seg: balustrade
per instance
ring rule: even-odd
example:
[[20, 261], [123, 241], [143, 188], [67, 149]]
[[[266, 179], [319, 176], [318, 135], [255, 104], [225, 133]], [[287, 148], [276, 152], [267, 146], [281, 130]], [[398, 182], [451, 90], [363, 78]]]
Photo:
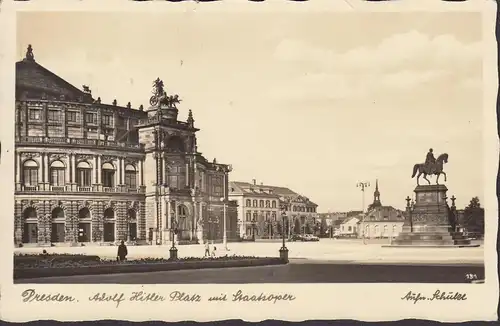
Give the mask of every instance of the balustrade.
[[119, 148], [136, 149], [140, 149], [143, 147], [142, 144], [136, 144], [123, 142], [111, 141], [106, 141], [94, 139], [76, 138], [52, 137], [25, 136], [17, 136], [15, 139], [16, 143], [23, 144], [50, 144], [79, 145], [101, 147]]

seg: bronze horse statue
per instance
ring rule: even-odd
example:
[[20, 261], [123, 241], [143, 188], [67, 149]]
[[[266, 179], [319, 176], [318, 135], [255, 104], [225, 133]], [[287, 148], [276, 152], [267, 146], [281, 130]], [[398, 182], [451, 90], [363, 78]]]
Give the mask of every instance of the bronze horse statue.
[[[444, 153], [439, 155], [435, 163], [429, 166], [423, 163], [417, 164], [414, 165], [412, 177], [413, 179], [417, 175], [417, 185], [419, 185], [419, 178], [423, 173], [423, 177], [430, 185], [430, 181], [427, 179], [427, 175], [435, 175], [437, 176], [436, 180], [436, 184], [438, 184], [439, 178], [441, 174], [443, 174], [446, 182], [447, 178], [446, 174], [443, 170], [443, 165], [448, 162], [448, 153]], [[418, 171], [418, 176], [417, 173]]]

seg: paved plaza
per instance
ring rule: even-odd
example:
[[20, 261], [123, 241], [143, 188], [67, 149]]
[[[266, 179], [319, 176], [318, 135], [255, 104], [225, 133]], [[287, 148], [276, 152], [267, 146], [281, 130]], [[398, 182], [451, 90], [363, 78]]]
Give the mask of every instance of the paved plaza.
[[[416, 264], [483, 264], [484, 258], [484, 246], [472, 248], [384, 248], [382, 243], [364, 245], [360, 239], [346, 240], [322, 239], [318, 242], [286, 242], [290, 259], [307, 259], [311, 261], [345, 262], [360, 263], [374, 263], [389, 264], [393, 263]], [[239, 255], [263, 257], [276, 257], [282, 242], [244, 242], [242, 243], [228, 243], [229, 252], [225, 250], [223, 244], [216, 244], [217, 250], [217, 256], [226, 255]], [[14, 253], [41, 253], [44, 249], [51, 253], [90, 254], [98, 255], [102, 258], [116, 259], [117, 246], [87, 246], [85, 247], [61, 247], [39, 248], [17, 248]], [[162, 246], [128, 246], [128, 259], [136, 259], [149, 257], [154, 258], [168, 258], [170, 245]], [[202, 257], [204, 253], [204, 244], [178, 246], [178, 258], [189, 257]]]

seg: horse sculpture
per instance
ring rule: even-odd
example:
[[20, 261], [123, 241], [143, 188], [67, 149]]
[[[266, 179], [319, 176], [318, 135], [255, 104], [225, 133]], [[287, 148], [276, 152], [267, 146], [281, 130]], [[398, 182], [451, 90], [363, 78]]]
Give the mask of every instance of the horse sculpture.
[[[417, 164], [414, 165], [412, 177], [413, 179], [417, 175], [417, 185], [419, 185], [419, 178], [423, 173], [423, 177], [430, 185], [430, 181], [427, 179], [427, 175], [435, 175], [437, 176], [436, 180], [436, 184], [439, 184], [439, 178], [441, 174], [443, 174], [446, 182], [447, 178], [446, 174], [443, 170], [443, 165], [448, 162], [448, 153], [443, 153], [437, 158], [435, 163], [427, 165], [423, 163]], [[418, 176], [417, 173], [418, 171]]]

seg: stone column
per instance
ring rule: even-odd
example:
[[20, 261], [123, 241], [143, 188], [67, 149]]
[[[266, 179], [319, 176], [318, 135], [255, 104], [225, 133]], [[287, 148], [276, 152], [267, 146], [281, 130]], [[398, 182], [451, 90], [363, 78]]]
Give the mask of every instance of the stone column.
[[169, 224], [168, 219], [169, 221], [170, 207], [170, 202], [169, 200], [165, 198], [162, 202], [162, 203], [164, 207], [163, 212], [164, 212], [161, 217], [162, 221], [162, 230], [161, 230], [163, 235], [162, 240], [163, 238], [163, 244], [167, 243], [169, 238], [168, 235], [168, 228]]
[[93, 158], [93, 162], [92, 185], [94, 185], [98, 183], [97, 178], [99, 174], [99, 168], [98, 157], [94, 156]]
[[71, 154], [71, 176], [72, 190], [75, 191], [76, 189], [76, 156], [73, 152], [73, 154]]
[[122, 158], [117, 158], [117, 162], [116, 166], [117, 168], [115, 176], [115, 187], [119, 186], [121, 185], [121, 181], [122, 165]]
[[[197, 203], [194, 197], [193, 199], [193, 213], [192, 220], [191, 237], [193, 237], [193, 235], [196, 239], [200, 241], [199, 237], [198, 239], [197, 230], [198, 215], [197, 212]], [[202, 242], [198, 242], [200, 243]]]
[[16, 163], [15, 170], [15, 176], [16, 190], [22, 190], [20, 189], [21, 179], [21, 173], [22, 169], [21, 156], [19, 152], [16, 152], [15, 155], [15, 165]]
[[143, 186], [143, 160], [140, 160], [138, 163], [138, 179], [139, 177], [138, 183], [139, 187]]
[[45, 190], [49, 190], [49, 158], [48, 154], [44, 153], [42, 154], [44, 154], [43, 159], [44, 157], [44, 188]]
[[102, 159], [101, 155], [98, 155], [97, 158], [97, 164], [96, 168], [97, 172], [97, 179], [98, 191], [101, 191], [102, 189], [102, 172], [101, 174]]
[[121, 168], [120, 183], [122, 186], [125, 182], [125, 162], [124, 158], [120, 158], [121, 164]]
[[198, 216], [199, 214], [196, 224], [197, 222], [197, 237], [200, 243], [203, 241], [203, 204], [201, 201], [199, 204]]
[[166, 168], [166, 158], [164, 152], [161, 156], [161, 169], [162, 169], [160, 173], [160, 183], [162, 184], [167, 183]]
[[65, 183], [64, 181], [65, 187], [70, 183], [70, 174], [71, 170], [70, 161], [70, 153], [67, 157], [65, 169]]

